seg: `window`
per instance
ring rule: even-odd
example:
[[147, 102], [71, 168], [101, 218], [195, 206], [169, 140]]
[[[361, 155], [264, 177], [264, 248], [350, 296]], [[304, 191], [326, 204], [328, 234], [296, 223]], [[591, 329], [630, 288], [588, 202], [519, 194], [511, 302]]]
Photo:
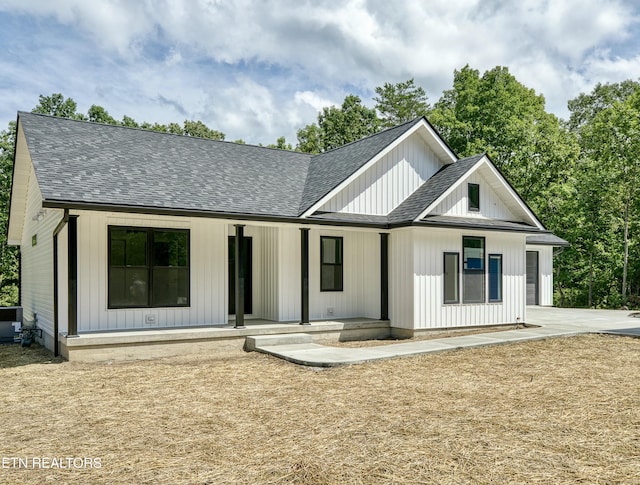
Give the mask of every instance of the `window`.
[[444, 303], [459, 303], [459, 253], [455, 252], [444, 252]]
[[483, 303], [485, 300], [485, 263], [484, 256], [485, 239], [482, 237], [469, 237], [465, 236], [463, 239], [463, 303]]
[[108, 308], [166, 307], [189, 306], [190, 293], [189, 256], [189, 230], [116, 227], [109, 226], [109, 267]]
[[502, 302], [502, 254], [489, 254], [489, 302]]
[[468, 211], [480, 211], [480, 188], [479, 184], [469, 183], [468, 186]]
[[343, 291], [343, 237], [333, 237], [321, 236], [320, 240], [321, 246], [321, 291]]

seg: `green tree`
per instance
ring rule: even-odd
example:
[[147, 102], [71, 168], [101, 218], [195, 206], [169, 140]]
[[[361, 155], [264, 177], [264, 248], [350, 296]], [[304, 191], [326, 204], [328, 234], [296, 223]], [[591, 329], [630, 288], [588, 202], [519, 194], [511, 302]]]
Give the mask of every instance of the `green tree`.
[[632, 297], [636, 306], [640, 303], [640, 265], [638, 261], [638, 227], [640, 211], [636, 186], [640, 181], [637, 155], [640, 149], [638, 128], [640, 83], [628, 80], [616, 84], [599, 84], [588, 94], [583, 93], [567, 103], [572, 114], [567, 125], [577, 136], [581, 149], [581, 155], [575, 171], [575, 193], [572, 223], [569, 227], [572, 245], [562, 256], [573, 257], [573, 270], [561, 278], [566, 278], [568, 287], [572, 286], [580, 304], [598, 307], [618, 307]]
[[427, 102], [427, 96], [425, 90], [421, 87], [415, 85], [413, 77], [407, 81], [394, 84], [387, 83], [374, 89], [378, 96], [373, 98], [376, 103], [376, 108], [380, 114], [382, 119], [381, 124], [385, 128], [399, 125], [420, 116], [426, 116], [430, 108]]
[[225, 134], [219, 131], [207, 127], [202, 121], [185, 120], [183, 126], [183, 134], [185, 135], [216, 140], [223, 141], [225, 138]]
[[309, 125], [298, 131], [298, 150], [313, 153], [328, 151], [373, 134], [380, 130], [381, 123], [374, 109], [363, 106], [361, 98], [355, 95], [347, 95], [340, 107], [333, 106], [324, 108], [318, 115], [317, 125]]
[[622, 304], [626, 303], [628, 295], [628, 279], [630, 236], [630, 228], [640, 215], [637, 211], [638, 187], [640, 183], [640, 104], [640, 89], [623, 101], [615, 100], [610, 107], [596, 111], [592, 118], [582, 125], [581, 138], [587, 156], [601, 167], [605, 168], [610, 178], [607, 185], [597, 187], [602, 191], [610, 194], [610, 206], [614, 212], [615, 219], [619, 221], [622, 228], [622, 270], [620, 292]]
[[598, 83], [590, 94], [582, 93], [572, 100], [568, 101], [568, 107], [571, 113], [568, 123], [569, 128], [573, 131], [579, 132], [582, 127], [591, 122], [596, 115], [601, 111], [610, 107], [617, 101], [623, 101], [625, 100], [640, 89], [640, 83], [632, 80], [626, 80], [619, 83], [608, 83], [604, 84]]
[[276, 144], [270, 144], [266, 146], [269, 148], [274, 148], [284, 150], [293, 150], [292, 146], [291, 144], [286, 142], [286, 140], [285, 136], [282, 136], [277, 139]]
[[115, 125], [119, 123], [102, 107], [97, 105], [92, 105], [89, 109], [87, 113], [87, 120], [91, 122], [95, 122], [99, 123]]
[[85, 119], [84, 115], [77, 112], [77, 103], [71, 98], [66, 98], [60, 93], [55, 93], [50, 96], [39, 95], [39, 104], [31, 111], [34, 113], [44, 114], [59, 117], [75, 119]]
[[0, 134], [0, 306], [10, 306], [18, 304], [18, 248], [7, 246], [7, 228], [9, 212], [9, 203], [11, 188], [11, 180], [13, 165], [13, 158], [16, 134], [16, 122], [10, 122], [7, 130], [3, 130]]
[[139, 128], [139, 124], [132, 118], [126, 115], [125, 115], [120, 123], [121, 126], [129, 127], [134, 128]]
[[296, 150], [302, 152], [316, 154], [322, 152], [322, 146], [321, 142], [320, 129], [317, 124], [313, 123], [307, 125], [297, 131], [297, 136], [298, 142]]

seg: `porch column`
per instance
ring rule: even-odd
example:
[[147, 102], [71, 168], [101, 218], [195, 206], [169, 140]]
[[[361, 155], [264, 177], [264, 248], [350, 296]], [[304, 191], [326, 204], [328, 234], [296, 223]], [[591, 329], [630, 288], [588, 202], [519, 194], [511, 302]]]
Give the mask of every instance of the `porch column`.
[[309, 325], [309, 247], [309, 228], [301, 228], [301, 306], [301, 325]]
[[381, 311], [380, 320], [389, 320], [388, 307], [389, 294], [388, 273], [388, 233], [380, 233], [381, 267], [381, 308], [380, 306]]
[[77, 259], [78, 254], [77, 235], [77, 215], [70, 215], [68, 222], [68, 337], [77, 336], [77, 274], [78, 270]]
[[244, 323], [244, 295], [245, 281], [244, 270], [245, 266], [243, 246], [243, 239], [244, 225], [237, 224], [235, 227], [236, 231], [235, 238], [235, 314], [236, 318], [235, 323], [235, 328], [245, 328]]

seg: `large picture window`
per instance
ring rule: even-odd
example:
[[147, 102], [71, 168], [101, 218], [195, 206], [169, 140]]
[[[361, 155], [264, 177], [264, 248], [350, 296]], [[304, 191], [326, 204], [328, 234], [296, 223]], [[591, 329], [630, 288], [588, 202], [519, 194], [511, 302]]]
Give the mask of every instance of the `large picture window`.
[[482, 237], [473, 237], [465, 236], [463, 239], [463, 303], [483, 303], [485, 300], [485, 239]]
[[180, 230], [109, 226], [109, 263], [108, 308], [168, 307], [190, 306], [190, 275], [189, 230]]
[[321, 264], [321, 291], [343, 291], [343, 237], [335, 237], [321, 236], [320, 240]]
[[444, 304], [459, 303], [459, 252], [444, 252]]

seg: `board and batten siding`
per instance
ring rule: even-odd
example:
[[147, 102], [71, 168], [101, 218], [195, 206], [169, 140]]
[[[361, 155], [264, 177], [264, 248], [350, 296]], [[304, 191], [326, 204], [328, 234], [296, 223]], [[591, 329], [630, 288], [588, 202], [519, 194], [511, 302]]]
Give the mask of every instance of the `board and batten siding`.
[[533, 245], [526, 245], [526, 251], [538, 251], [538, 287], [539, 305], [544, 306], [553, 306], [553, 246]]
[[[359, 231], [346, 231], [328, 228], [311, 228], [309, 236], [309, 307], [310, 319], [329, 319], [359, 317], [380, 318], [380, 236], [377, 232]], [[320, 236], [334, 236], [343, 237], [343, 291], [320, 291]]]
[[[515, 323], [517, 318], [524, 322], [526, 308], [525, 301], [525, 236], [520, 234], [490, 233], [469, 230], [413, 228], [400, 231], [393, 231], [391, 237], [391, 299], [390, 303], [391, 321], [394, 327], [413, 329], [433, 329], [509, 323]], [[460, 256], [460, 286], [462, 290], [462, 275], [463, 265], [462, 236], [485, 236], [485, 259], [490, 254], [501, 254], [503, 267], [503, 302], [475, 304], [444, 304], [443, 286], [444, 288], [444, 252], [457, 252]], [[488, 269], [485, 274], [485, 291], [488, 286]]]
[[301, 240], [300, 229], [296, 227], [286, 226], [277, 228], [278, 234], [278, 308], [278, 321], [299, 321], [301, 317]]
[[418, 134], [414, 133], [374, 164], [337, 194], [319, 209], [321, 211], [368, 214], [373, 215], [387, 215], [401, 203], [429, 178], [439, 170], [441, 163], [436, 155], [426, 144]]
[[[226, 223], [200, 218], [186, 218], [101, 212], [78, 211], [78, 332], [204, 325], [226, 323], [227, 295], [226, 291], [227, 239]], [[190, 229], [190, 307], [160, 308], [108, 309], [108, 225], [184, 229]], [[150, 326], [144, 322], [147, 314], [156, 316], [156, 323]]]
[[[526, 308], [525, 301], [525, 236], [520, 234], [497, 233], [484, 233], [476, 231], [446, 230], [416, 230], [414, 237], [415, 260], [414, 265], [415, 329], [515, 323], [517, 318], [524, 322]], [[489, 254], [502, 254], [502, 285], [503, 297], [502, 302], [475, 304], [444, 304], [443, 286], [444, 270], [443, 254], [446, 250], [460, 253], [460, 275], [462, 279], [463, 267], [462, 236], [485, 236], [485, 263]], [[485, 264], [485, 299], [488, 286], [488, 264]], [[461, 293], [463, 285], [461, 278], [460, 283]]]
[[[227, 221], [198, 218], [158, 216], [85, 211], [77, 211], [78, 221], [78, 333], [98, 331], [228, 324], [228, 289], [228, 236], [235, 235], [235, 227]], [[108, 309], [108, 226], [121, 226], [190, 229], [190, 307], [115, 309]], [[317, 319], [360, 317], [380, 318], [380, 252], [379, 234], [374, 231], [345, 231], [328, 228], [310, 230], [310, 318]], [[246, 317], [283, 321], [297, 321], [301, 317], [300, 272], [300, 230], [298, 226], [280, 225], [257, 225], [245, 224], [244, 235], [252, 238], [252, 314]], [[320, 292], [320, 235], [344, 237], [344, 292]], [[154, 315], [157, 321], [151, 325], [145, 322], [146, 315]]]
[[[490, 185], [482, 174], [476, 171], [468, 177], [439, 204], [434, 209], [430, 214], [449, 216], [487, 218], [514, 221], [519, 219], [511, 211]], [[468, 183], [480, 184], [480, 211], [468, 211]]]
[[[28, 185], [26, 211], [20, 250], [22, 259], [21, 278], [23, 315], [24, 320], [32, 321], [37, 313], [38, 325], [46, 335], [44, 344], [53, 349], [54, 304], [53, 297], [53, 231], [63, 216], [63, 211], [54, 209], [42, 209], [42, 197], [32, 165]], [[34, 246], [33, 241], [34, 235], [36, 239]]]
[[414, 244], [413, 240], [414, 230], [409, 228], [393, 230], [389, 237], [389, 314], [391, 325], [398, 328], [413, 329], [414, 319], [413, 305], [414, 301], [414, 280], [413, 276], [414, 258]]

